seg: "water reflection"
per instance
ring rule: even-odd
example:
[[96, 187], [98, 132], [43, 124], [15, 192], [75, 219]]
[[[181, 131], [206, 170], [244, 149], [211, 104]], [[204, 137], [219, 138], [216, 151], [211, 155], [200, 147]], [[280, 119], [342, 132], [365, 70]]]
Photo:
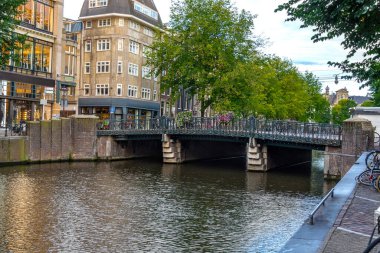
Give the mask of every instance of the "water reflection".
[[323, 172], [319, 164], [314, 164], [314, 169], [302, 168], [296, 170], [265, 173], [245, 173], [243, 160], [226, 161], [226, 160], [178, 165], [163, 165], [159, 162], [134, 160], [109, 163], [70, 163], [23, 166], [0, 169], [0, 252], [129, 252], [142, 251], [165, 252], [192, 251], [233, 252], [276, 252], [299, 226], [310, 211], [329, 187], [323, 180]]

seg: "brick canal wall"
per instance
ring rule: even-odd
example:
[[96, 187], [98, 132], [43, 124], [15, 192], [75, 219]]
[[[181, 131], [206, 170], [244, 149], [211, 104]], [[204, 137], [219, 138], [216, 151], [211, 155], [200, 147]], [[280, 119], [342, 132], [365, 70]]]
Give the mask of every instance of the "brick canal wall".
[[0, 164], [38, 162], [62, 161], [101, 160], [110, 160], [157, 156], [162, 157], [162, 145], [160, 140], [154, 141], [131, 141], [117, 142], [111, 137], [97, 137], [96, 132], [96, 124], [99, 118], [90, 116], [76, 116], [68, 118], [63, 118], [59, 120], [32, 122], [28, 122], [27, 131], [27, 136], [0, 139]]
[[0, 139], [0, 163], [6, 164], [11, 163], [43, 162], [52, 161], [83, 160], [93, 160], [98, 159], [96, 145], [97, 141], [96, 132], [96, 127], [97, 117], [85, 116], [77, 116], [70, 118], [64, 118], [59, 120], [32, 122], [28, 122], [27, 131], [27, 135], [20, 137], [13, 137]]

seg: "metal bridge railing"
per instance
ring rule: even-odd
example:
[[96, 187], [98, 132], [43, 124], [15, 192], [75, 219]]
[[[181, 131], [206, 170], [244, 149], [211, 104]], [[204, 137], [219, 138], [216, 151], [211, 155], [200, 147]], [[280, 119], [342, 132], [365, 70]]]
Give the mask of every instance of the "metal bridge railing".
[[136, 117], [130, 119], [114, 121], [104, 120], [97, 124], [98, 131], [106, 131], [111, 135], [115, 134], [119, 135], [124, 134], [130, 134], [128, 135], [149, 133], [158, 134], [173, 134], [196, 135], [219, 135], [226, 136], [249, 137], [281, 141], [285, 141], [327, 145], [340, 145], [341, 141], [341, 127], [338, 125], [327, 124], [305, 123], [294, 121], [285, 121], [250, 118], [233, 119], [227, 122], [223, 121], [216, 117], [210, 118], [194, 117], [188, 120], [179, 121], [172, 118], [163, 117], [157, 118], [140, 118]]

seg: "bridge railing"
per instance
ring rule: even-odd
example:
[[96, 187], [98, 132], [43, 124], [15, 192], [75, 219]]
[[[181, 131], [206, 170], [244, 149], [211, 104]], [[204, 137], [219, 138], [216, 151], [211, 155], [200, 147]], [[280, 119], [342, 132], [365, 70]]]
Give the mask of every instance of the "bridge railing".
[[99, 122], [97, 126], [99, 131], [111, 131], [116, 134], [149, 134], [161, 134], [165, 133], [170, 134], [207, 135], [240, 136], [238, 137], [253, 137], [272, 140], [322, 144], [326, 145], [333, 144], [339, 145], [341, 141], [341, 127], [337, 125], [327, 124], [305, 123], [294, 121], [288, 121], [257, 119], [252, 117], [248, 118], [237, 118], [227, 121], [223, 121], [216, 117], [206, 118], [198, 117], [194, 117], [188, 120], [177, 121], [173, 118], [162, 117], [160, 118], [137, 118], [123, 120], [111, 121], [108, 120]]
[[294, 121], [281, 121], [275, 120], [255, 119], [255, 135], [260, 138], [273, 139], [284, 141], [295, 141], [311, 143], [329, 144], [340, 143], [341, 139], [341, 127], [338, 125], [329, 124], [307, 123], [300, 122]]

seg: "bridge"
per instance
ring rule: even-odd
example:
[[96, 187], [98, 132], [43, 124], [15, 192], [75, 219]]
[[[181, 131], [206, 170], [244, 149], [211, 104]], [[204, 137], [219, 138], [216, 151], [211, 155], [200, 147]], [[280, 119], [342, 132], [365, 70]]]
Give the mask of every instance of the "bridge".
[[[145, 153], [149, 148], [158, 150], [158, 144], [154, 147], [150, 146], [153, 141], [160, 142], [164, 163], [179, 163], [199, 159], [235, 156], [247, 156], [247, 169], [254, 171], [266, 171], [271, 168], [284, 166], [311, 161], [311, 150], [326, 150], [326, 147], [340, 148], [342, 144], [342, 127], [338, 125], [309, 123], [293, 121], [285, 121], [250, 118], [234, 119], [228, 122], [222, 121], [218, 118], [205, 118], [195, 117], [184, 121], [179, 121], [172, 118], [135, 119], [120, 121], [103, 121], [97, 123], [97, 135], [106, 150], [105, 157], [110, 156], [116, 150], [111, 146], [118, 146], [124, 149], [127, 142], [145, 141], [141, 145], [145, 147]], [[134, 143], [134, 151], [139, 150]]]
[[237, 119], [227, 122], [222, 122], [217, 118], [205, 118], [195, 117], [185, 122], [177, 122], [172, 118], [137, 119], [124, 121], [102, 121], [97, 124], [97, 136], [113, 136], [118, 140], [124, 140], [155, 139], [164, 134], [179, 136], [190, 139], [215, 140], [232, 140], [240, 141], [240, 139], [251, 138], [279, 142], [292, 143], [295, 145], [326, 146], [341, 146], [342, 129], [340, 125], [326, 124], [308, 123], [293, 121], [286, 121], [249, 118]]

